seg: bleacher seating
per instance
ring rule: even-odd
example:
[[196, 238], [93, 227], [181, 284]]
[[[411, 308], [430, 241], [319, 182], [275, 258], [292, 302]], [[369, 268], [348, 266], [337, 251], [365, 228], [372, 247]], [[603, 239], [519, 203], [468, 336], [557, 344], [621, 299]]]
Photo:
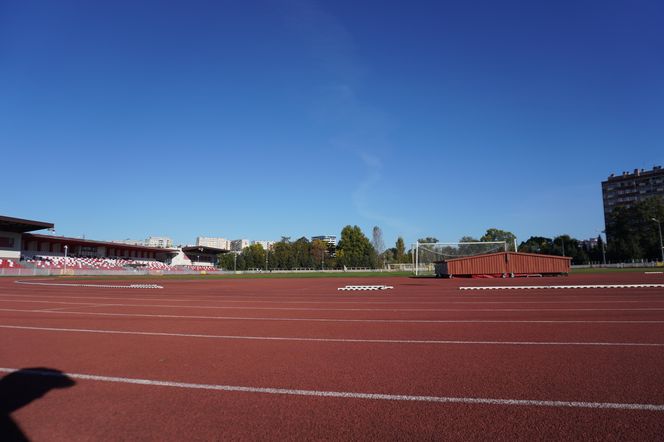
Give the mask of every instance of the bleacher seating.
[[21, 265], [17, 262], [13, 260], [0, 258], [0, 268], [21, 268]]
[[24, 261], [26, 264], [39, 269], [58, 269], [103, 270], [113, 271], [118, 270], [142, 269], [168, 271], [174, 268], [160, 261], [142, 260], [136, 260], [125, 258], [101, 258], [87, 257], [57, 256], [39, 255]]

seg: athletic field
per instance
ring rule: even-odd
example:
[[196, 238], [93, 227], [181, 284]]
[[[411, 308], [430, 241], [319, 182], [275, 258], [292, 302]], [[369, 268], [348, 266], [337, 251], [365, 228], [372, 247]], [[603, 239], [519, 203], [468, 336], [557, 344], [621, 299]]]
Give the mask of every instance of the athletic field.
[[[337, 439], [498, 440], [569, 439], [598, 440], [657, 440], [664, 434], [664, 274], [616, 273], [565, 277], [497, 280], [386, 278], [155, 280], [0, 279], [0, 394], [5, 402], [2, 429], [34, 440], [286, 440]], [[370, 291], [338, 291], [347, 284], [386, 284], [393, 289]], [[505, 286], [582, 286], [509, 289]], [[466, 287], [502, 289], [461, 290]]]

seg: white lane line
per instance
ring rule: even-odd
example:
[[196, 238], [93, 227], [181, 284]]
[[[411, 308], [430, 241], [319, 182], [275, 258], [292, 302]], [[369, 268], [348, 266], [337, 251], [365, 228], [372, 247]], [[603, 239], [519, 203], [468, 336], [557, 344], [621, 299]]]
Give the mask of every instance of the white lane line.
[[[547, 311], [558, 312], [571, 311], [575, 312], [586, 311], [664, 311], [664, 307], [660, 308], [652, 307], [654, 308], [528, 308], [520, 309], [516, 308], [476, 309], [462, 309], [406, 308], [327, 308], [273, 307], [218, 306], [201, 306], [179, 305], [153, 304], [134, 304], [108, 303], [103, 306], [124, 307], [137, 307], [191, 309], [245, 310], [266, 310], [289, 311], [352, 311], [375, 312], [521, 312], [536, 312]], [[0, 299], [0, 302], [34, 303], [43, 304], [60, 304], [76, 306], [95, 306], [99, 304], [95, 303], [58, 301], [27, 300], [21, 299]]]
[[195, 319], [237, 321], [280, 321], [303, 322], [325, 322], [358, 323], [430, 323], [434, 324], [457, 323], [496, 323], [500, 324], [521, 323], [550, 324], [664, 324], [664, 320], [539, 320], [478, 320], [472, 319], [452, 320], [420, 319], [365, 319], [321, 318], [294, 318], [272, 317], [248, 317], [226, 316], [182, 315], [116, 313], [100, 312], [62, 311], [58, 309], [38, 309], [34, 310], [28, 309], [10, 309], [0, 308], [0, 311], [11, 312], [67, 314], [75, 315], [96, 316], [127, 317], [162, 318], [173, 319]]
[[561, 342], [539, 341], [476, 341], [454, 340], [422, 340], [400, 339], [363, 339], [329, 338], [293, 337], [258, 336], [218, 335], [183, 333], [149, 332], [116, 330], [82, 329], [1, 325], [0, 328], [7, 329], [56, 332], [110, 334], [169, 337], [202, 338], [213, 339], [236, 340], [279, 341], [351, 343], [386, 344], [414, 344], [437, 345], [502, 345], [525, 346], [590, 346], [613, 347], [664, 347], [664, 343], [605, 342]]
[[[624, 403], [569, 401], [508, 399], [440, 396], [429, 396], [394, 394], [330, 391], [241, 386], [191, 383], [166, 381], [72, 373], [55, 373], [36, 370], [19, 370], [23, 374], [28, 375], [66, 377], [79, 380], [118, 383], [159, 387], [166, 387], [196, 390], [205, 390], [231, 392], [299, 396], [311, 396], [315, 397], [353, 399], [439, 403], [506, 406], [529, 406], [563, 408], [579, 408], [653, 411], [660, 412], [664, 411], [664, 405], [656, 404]], [[9, 373], [17, 373], [19, 369], [0, 367], [0, 372]]]
[[20, 281], [16, 280], [15, 283], [18, 284], [28, 285], [51, 286], [81, 287], [104, 288], [123, 288], [146, 289], [163, 289], [163, 286], [155, 284], [132, 284], [128, 285], [110, 284], [96, 284], [74, 283], [58, 283], [42, 282]]
[[[625, 300], [623, 296], [615, 299], [593, 300], [534, 300], [530, 299], [526, 300], [487, 300], [481, 297], [477, 297], [472, 301], [462, 297], [455, 299], [466, 299], [462, 301], [449, 300], [427, 301], [411, 301], [407, 299], [388, 301], [352, 301], [338, 300], [322, 301], [261, 301], [245, 300], [207, 299], [180, 299], [158, 298], [132, 298], [97, 296], [73, 296], [65, 295], [59, 296], [12, 294], [0, 294], [0, 301], [4, 301], [3, 297], [12, 297], [31, 302], [59, 302], [47, 300], [60, 299], [110, 300], [125, 301], [158, 301], [181, 302], [218, 302], [260, 304], [325, 304], [342, 305], [346, 304], [365, 305], [437, 305], [456, 304], [467, 305], [500, 304], [611, 304], [634, 303], [664, 303], [664, 299], [637, 299]], [[230, 306], [237, 308], [243, 308], [238, 306]], [[36, 299], [24, 299], [26, 298], [38, 298]]]
[[459, 287], [459, 290], [504, 290], [537, 289], [614, 289], [637, 288], [664, 288], [664, 284], [610, 284], [606, 285], [558, 285], [514, 286], [463, 286]]

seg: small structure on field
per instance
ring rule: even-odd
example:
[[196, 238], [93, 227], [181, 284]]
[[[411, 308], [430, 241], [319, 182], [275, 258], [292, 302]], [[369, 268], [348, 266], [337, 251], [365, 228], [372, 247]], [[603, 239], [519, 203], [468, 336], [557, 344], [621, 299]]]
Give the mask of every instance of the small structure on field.
[[539, 276], [568, 275], [570, 268], [571, 258], [557, 256], [525, 253], [507, 252], [501, 252], [444, 260], [435, 262], [435, 269], [436, 277], [450, 278], [455, 277], [484, 277], [488, 278], [495, 277], [516, 277]]

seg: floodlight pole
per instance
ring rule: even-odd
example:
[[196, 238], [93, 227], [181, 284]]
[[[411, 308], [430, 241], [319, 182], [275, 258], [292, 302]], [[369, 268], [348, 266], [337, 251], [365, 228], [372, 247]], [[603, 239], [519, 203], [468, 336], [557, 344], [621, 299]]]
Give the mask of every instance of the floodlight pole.
[[66, 245], [64, 245], [64, 272], [66, 275], [67, 265], [67, 256], [68, 246]]
[[662, 238], [661, 221], [653, 217], [651, 220], [656, 222], [658, 225], [659, 236], [660, 250], [663, 264], [664, 262], [664, 247]]

